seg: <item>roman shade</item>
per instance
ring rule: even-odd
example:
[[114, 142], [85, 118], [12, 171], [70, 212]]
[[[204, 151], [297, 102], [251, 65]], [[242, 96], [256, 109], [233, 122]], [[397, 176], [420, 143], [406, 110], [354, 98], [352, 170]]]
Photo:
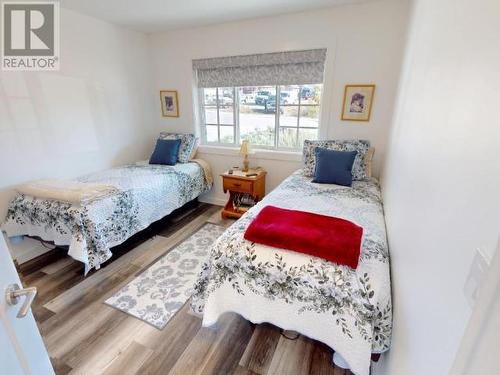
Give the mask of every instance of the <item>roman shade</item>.
[[200, 59], [193, 60], [193, 65], [198, 87], [223, 87], [246, 86], [280, 85], [323, 83], [324, 67], [326, 55], [326, 49], [313, 49], [311, 50], [293, 51], [214, 58]]

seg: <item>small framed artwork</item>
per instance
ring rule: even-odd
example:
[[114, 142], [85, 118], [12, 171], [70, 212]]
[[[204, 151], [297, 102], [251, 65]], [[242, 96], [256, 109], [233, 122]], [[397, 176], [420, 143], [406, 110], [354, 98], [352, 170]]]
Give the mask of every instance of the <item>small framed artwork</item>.
[[179, 117], [178, 94], [176, 90], [160, 90], [160, 96], [162, 112], [163, 117]]
[[344, 100], [341, 119], [347, 121], [369, 121], [371, 113], [372, 106], [375, 88], [375, 85], [346, 85], [345, 87]]

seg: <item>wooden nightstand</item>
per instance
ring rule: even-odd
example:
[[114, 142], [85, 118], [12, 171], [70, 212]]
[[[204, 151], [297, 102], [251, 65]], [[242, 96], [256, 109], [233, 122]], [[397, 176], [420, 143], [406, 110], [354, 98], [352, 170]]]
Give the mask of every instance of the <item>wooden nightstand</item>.
[[[221, 214], [223, 218], [239, 218], [243, 215], [244, 211], [238, 209], [234, 204], [235, 199], [244, 194], [248, 194], [250, 196], [257, 202], [263, 198], [265, 194], [265, 177], [267, 172], [262, 169], [251, 169], [247, 172], [243, 172], [235, 168], [232, 175], [227, 172], [221, 175], [223, 179], [223, 190], [225, 194], [229, 190], [230, 197]], [[247, 177], [247, 174], [257, 173], [257, 176]]]

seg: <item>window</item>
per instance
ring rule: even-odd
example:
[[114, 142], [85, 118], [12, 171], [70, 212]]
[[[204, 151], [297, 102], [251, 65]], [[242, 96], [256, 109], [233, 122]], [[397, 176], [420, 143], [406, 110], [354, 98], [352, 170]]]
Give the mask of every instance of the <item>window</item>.
[[202, 143], [237, 146], [245, 139], [255, 146], [262, 148], [293, 150], [300, 149], [305, 139], [318, 139], [319, 118], [326, 49], [314, 49], [312, 50], [290, 51], [262, 54], [210, 58], [193, 60], [193, 69], [199, 93], [199, 97]]
[[210, 88], [201, 88], [202, 106], [202, 138], [204, 144], [235, 145], [240, 144], [242, 140], [249, 140], [252, 145], [263, 148], [286, 149], [300, 149], [305, 139], [318, 139], [319, 118], [322, 84], [309, 85], [248, 86], [242, 87]]
[[205, 127], [204, 136], [204, 143], [231, 144], [235, 143], [235, 131], [236, 125], [235, 119], [234, 88], [209, 88], [203, 90], [203, 110]]

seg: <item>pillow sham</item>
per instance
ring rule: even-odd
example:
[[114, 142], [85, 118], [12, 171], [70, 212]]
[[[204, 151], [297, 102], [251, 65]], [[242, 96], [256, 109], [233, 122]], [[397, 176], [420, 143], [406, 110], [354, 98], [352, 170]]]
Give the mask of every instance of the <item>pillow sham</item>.
[[316, 162], [314, 179], [311, 181], [315, 183], [335, 184], [343, 186], [352, 186], [352, 169], [355, 158], [357, 154], [357, 151], [337, 151], [319, 147], [315, 149]]
[[181, 143], [181, 139], [172, 140], [158, 139], [154, 151], [149, 160], [149, 164], [174, 165], [177, 163], [179, 150]]
[[357, 151], [352, 170], [352, 176], [353, 180], [363, 180], [367, 179], [365, 157], [370, 147], [370, 142], [366, 140], [318, 140], [314, 141], [310, 140], [305, 140], [303, 149], [304, 175], [311, 177], [314, 175], [316, 162], [315, 151], [317, 147], [338, 151]]
[[186, 163], [190, 160], [193, 149], [195, 145], [196, 138], [194, 134], [177, 133], [161, 132], [159, 138], [163, 140], [177, 140], [177, 139], [181, 140], [178, 156], [178, 163]]
[[196, 136], [194, 143], [194, 144], [189, 160], [195, 159], [196, 157], [197, 152], [200, 144], [200, 139], [197, 137]]

